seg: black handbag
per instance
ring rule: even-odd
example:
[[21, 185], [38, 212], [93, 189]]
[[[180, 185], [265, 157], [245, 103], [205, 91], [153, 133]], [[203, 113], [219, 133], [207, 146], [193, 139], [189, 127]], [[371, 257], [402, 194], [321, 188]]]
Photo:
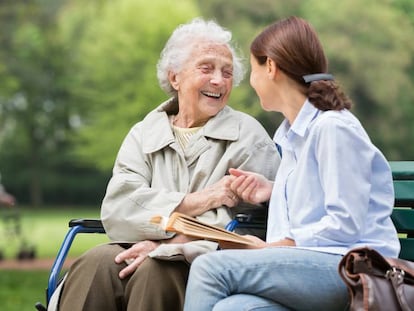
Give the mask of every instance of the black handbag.
[[405, 311], [414, 310], [414, 262], [393, 258], [386, 258], [376, 251], [370, 248], [365, 247], [351, 250], [343, 257], [338, 266], [339, 273], [347, 286], [350, 297], [350, 311], [375, 310], [393, 311], [401, 310]]

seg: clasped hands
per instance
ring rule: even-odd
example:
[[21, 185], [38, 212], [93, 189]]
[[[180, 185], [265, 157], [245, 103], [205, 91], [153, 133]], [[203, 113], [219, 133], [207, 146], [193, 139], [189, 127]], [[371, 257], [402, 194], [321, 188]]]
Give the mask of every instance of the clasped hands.
[[[259, 204], [263, 202], [268, 201], [271, 195], [273, 184], [262, 175], [237, 169], [229, 169], [230, 175], [224, 177], [218, 182], [205, 188], [201, 191], [188, 194], [180, 205], [176, 210], [192, 216], [197, 216], [208, 210], [224, 205], [231, 207], [236, 206], [241, 200], [253, 204]], [[119, 276], [122, 279], [133, 273], [151, 252], [159, 246], [161, 242], [147, 240], [136, 243], [116, 256], [115, 262], [119, 264], [126, 261], [128, 265], [120, 271]], [[294, 241], [289, 239], [285, 239], [275, 243], [269, 244], [255, 236], [249, 235], [244, 236], [254, 241], [254, 246], [246, 246], [246, 248], [261, 248], [272, 245], [276, 246], [281, 245], [294, 246]], [[177, 243], [182, 243], [187, 242], [191, 239], [182, 235], [178, 235], [168, 242]], [[220, 243], [220, 248], [240, 248], [240, 245], [234, 245], [231, 243]]]

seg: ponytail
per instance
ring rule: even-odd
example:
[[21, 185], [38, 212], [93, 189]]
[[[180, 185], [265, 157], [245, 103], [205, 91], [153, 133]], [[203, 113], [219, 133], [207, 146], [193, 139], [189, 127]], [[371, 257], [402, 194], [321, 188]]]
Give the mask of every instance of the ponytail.
[[341, 90], [339, 86], [335, 81], [331, 80], [318, 80], [318, 81], [309, 82], [307, 90], [306, 95], [311, 103], [317, 108], [323, 111], [331, 110], [335, 110], [350, 109], [352, 106], [352, 102], [348, 96]]

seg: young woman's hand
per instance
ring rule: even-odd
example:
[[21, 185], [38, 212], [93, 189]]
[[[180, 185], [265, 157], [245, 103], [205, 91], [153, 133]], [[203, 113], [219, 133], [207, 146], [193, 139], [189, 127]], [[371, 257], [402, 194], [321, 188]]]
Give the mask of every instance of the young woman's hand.
[[239, 198], [246, 202], [254, 204], [259, 204], [265, 202], [267, 202], [270, 198], [273, 186], [273, 183], [268, 180], [263, 176], [259, 174], [238, 169], [230, 168], [229, 172], [232, 176], [236, 177], [232, 182], [230, 187], [233, 192], [236, 193]]
[[221, 241], [223, 242], [219, 242], [220, 249], [258, 249], [267, 247], [268, 245], [267, 243], [256, 236], [252, 235], [244, 235], [242, 236], [252, 241], [252, 244], [248, 244], [250, 245], [236, 243]]

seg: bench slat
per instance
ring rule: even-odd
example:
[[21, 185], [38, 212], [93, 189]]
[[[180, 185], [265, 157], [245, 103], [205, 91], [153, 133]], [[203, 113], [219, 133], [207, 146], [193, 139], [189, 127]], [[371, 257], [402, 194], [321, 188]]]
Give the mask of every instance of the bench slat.
[[399, 257], [403, 259], [414, 261], [414, 161], [390, 161], [389, 163], [392, 170], [393, 180], [394, 184], [395, 200], [394, 209], [391, 217], [396, 228], [399, 234], [401, 246], [401, 250]]
[[396, 228], [399, 233], [403, 233], [414, 234], [414, 210], [410, 208], [394, 208], [393, 212], [391, 216], [393, 222]]
[[394, 181], [395, 180], [414, 180], [414, 161], [389, 161], [390, 166], [392, 171]]
[[413, 207], [414, 205], [414, 180], [394, 180], [395, 203], [396, 208], [397, 207]]
[[399, 257], [399, 258], [407, 260], [414, 261], [414, 238], [402, 238], [400, 239], [401, 247], [401, 251]]

